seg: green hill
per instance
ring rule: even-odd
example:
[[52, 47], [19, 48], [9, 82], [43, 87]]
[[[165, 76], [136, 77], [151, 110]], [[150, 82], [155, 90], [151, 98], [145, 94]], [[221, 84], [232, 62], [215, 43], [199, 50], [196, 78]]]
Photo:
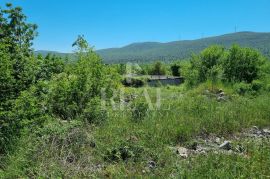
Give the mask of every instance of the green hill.
[[[100, 54], [106, 63], [117, 63], [134, 62], [145, 63], [157, 60], [166, 61], [166, 62], [175, 60], [188, 58], [193, 53], [197, 53], [209, 46], [215, 44], [222, 45], [228, 47], [234, 44], [238, 44], [245, 47], [250, 47], [255, 48], [261, 51], [265, 56], [270, 56], [270, 33], [241, 32], [206, 38], [195, 40], [191, 40], [177, 41], [165, 43], [152, 42], [136, 43], [120, 48], [115, 48], [100, 50], [96, 53]], [[70, 54], [57, 53], [55, 54], [63, 56], [68, 55], [72, 55]]]

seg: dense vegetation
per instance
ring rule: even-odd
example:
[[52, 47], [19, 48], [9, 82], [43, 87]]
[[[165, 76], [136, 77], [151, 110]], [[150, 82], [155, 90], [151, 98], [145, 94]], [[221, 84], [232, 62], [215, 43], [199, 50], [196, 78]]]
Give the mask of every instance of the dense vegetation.
[[[211, 151], [205, 154], [198, 154], [185, 158], [180, 157], [174, 150], [180, 146], [193, 149], [195, 144], [194, 140], [200, 137], [208, 138], [214, 135], [226, 138], [236, 135], [255, 125], [259, 128], [270, 127], [270, 63], [268, 59], [255, 49], [234, 45], [229, 48], [221, 46], [210, 46], [188, 60], [169, 63], [156, 62], [152, 64], [135, 65], [125, 64], [104, 65], [100, 56], [94, 52], [83, 36], [79, 36], [73, 45], [76, 51], [76, 61], [55, 56], [35, 56], [31, 48], [32, 42], [36, 35], [37, 25], [29, 24], [20, 7], [14, 7], [9, 3], [5, 9], [0, 9], [0, 116], [0, 178], [121, 178], [125, 177], [196, 178], [260, 178], [269, 177], [270, 155], [269, 138], [259, 140], [240, 139], [232, 143], [234, 147], [231, 153]], [[182, 76], [187, 80], [180, 86], [161, 86], [157, 88], [150, 88], [144, 83], [134, 88], [121, 85], [122, 80], [135, 80], [135, 84], [140, 83], [135, 79], [124, 78], [127, 72], [133, 74], [138, 74], [142, 77], [149, 75], [165, 75]]]

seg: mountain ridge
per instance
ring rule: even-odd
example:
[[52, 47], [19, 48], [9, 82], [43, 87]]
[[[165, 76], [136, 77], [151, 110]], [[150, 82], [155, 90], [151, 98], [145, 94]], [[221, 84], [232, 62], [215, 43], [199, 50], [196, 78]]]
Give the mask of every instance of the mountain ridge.
[[[270, 32], [255, 32], [243, 31], [245, 32], [240, 32], [228, 34], [192, 40], [188, 40], [165, 42], [140, 42], [134, 43], [118, 48], [112, 48], [97, 50], [96, 52], [103, 58], [105, 63], [118, 63], [135, 62], [144, 63], [151, 62], [157, 60], [165, 61], [167, 62], [176, 60], [189, 58], [193, 53], [197, 54], [197, 53], [211, 45], [221, 45], [227, 48], [234, 44], [238, 44], [242, 46], [247, 47], [255, 48], [262, 52], [266, 56], [270, 57]], [[75, 56], [71, 53], [52, 52], [52, 54], [63, 56]], [[50, 52], [51, 51], [42, 51], [43, 55]], [[39, 53], [40, 51], [35, 52]]]

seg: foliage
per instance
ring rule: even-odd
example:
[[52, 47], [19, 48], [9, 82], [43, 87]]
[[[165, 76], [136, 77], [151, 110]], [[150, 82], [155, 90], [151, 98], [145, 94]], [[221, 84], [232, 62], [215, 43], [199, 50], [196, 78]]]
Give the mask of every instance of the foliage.
[[[70, 72], [72, 74], [62, 73], [55, 77], [51, 82], [51, 93], [49, 94], [52, 113], [65, 120], [70, 120], [75, 119], [79, 117], [84, 113], [84, 117], [86, 117], [89, 122], [97, 120], [92, 118], [94, 117], [99, 118], [102, 112], [103, 111], [95, 111], [99, 109], [94, 106], [88, 106], [90, 105], [102, 105], [96, 102], [101, 98], [101, 93], [102, 89], [109, 90], [114, 87], [112, 83], [107, 83], [109, 80], [105, 67], [102, 63], [100, 58], [90, 49], [81, 49], [78, 53], [79, 61], [75, 64], [75, 68]], [[83, 46], [77, 48], [89, 47], [83, 43]], [[76, 41], [82, 41], [80, 39]]]
[[136, 88], [144, 86], [145, 83], [144, 83], [143, 79], [133, 78], [125, 78], [122, 80], [122, 84], [127, 87], [134, 87]]
[[[192, 85], [196, 84], [195, 81], [202, 82], [209, 80], [212, 82], [212, 89], [217, 82], [217, 81], [222, 80], [231, 83], [243, 82], [250, 83], [255, 80], [268, 73], [267, 70], [267, 66], [264, 66], [265, 62], [265, 58], [257, 51], [253, 49], [247, 48], [241, 48], [240, 46], [234, 45], [229, 50], [225, 50], [222, 46], [212, 46], [208, 48], [201, 52], [200, 56], [193, 55], [189, 65], [191, 65], [189, 71], [191, 71], [191, 74], [186, 73], [188, 84]], [[193, 84], [189, 82], [193, 80]], [[198, 79], [192, 79], [191, 77], [196, 78]], [[198, 73], [196, 75], [190, 75]]]
[[224, 55], [224, 48], [220, 46], [212, 46], [208, 48], [201, 52], [200, 57], [199, 57], [201, 61], [201, 66], [200, 64], [198, 71], [199, 69], [200, 81], [204, 82], [207, 78], [207, 76], [210, 76], [210, 78], [216, 78], [216, 77], [218, 74], [218, 69], [222, 59]]
[[100, 124], [108, 119], [108, 113], [105, 108], [105, 106], [102, 107], [100, 98], [96, 98], [98, 97], [89, 100], [91, 101], [88, 102], [86, 107], [83, 112], [82, 117], [85, 120], [89, 123], [92, 124]]
[[241, 32], [236, 33], [228, 34], [209, 38], [199, 39], [188, 41], [180, 41], [165, 43], [150, 43], [148, 42], [131, 44], [122, 48], [118, 48], [99, 50], [96, 52], [104, 59], [105, 63], [113, 64], [122, 63], [133, 62], [142, 64], [147, 63], [152, 63], [158, 59], [165, 63], [172, 62], [176, 60], [189, 58], [193, 53], [198, 54], [203, 50], [208, 47], [214, 45], [222, 45], [229, 49], [231, 45], [236, 43], [242, 46], [257, 49], [264, 55], [269, 57], [270, 46], [267, 39], [270, 39], [270, 33]]
[[118, 67], [118, 72], [121, 76], [122, 75], [126, 74], [126, 65], [124, 64], [119, 64]]
[[[140, 69], [142, 73], [150, 72], [156, 75], [167, 74], [171, 69], [174, 76], [179, 72], [179, 66], [188, 87], [198, 87], [186, 89], [182, 86], [158, 88], [162, 92], [158, 93], [156, 88], [147, 88], [148, 95], [143, 88], [124, 88], [130, 97], [125, 101], [124, 110], [112, 111], [102, 100], [115, 100], [114, 89], [118, 89], [121, 79], [119, 74], [123, 73], [124, 65], [104, 65], [100, 57], [81, 35], [73, 44], [76, 49], [76, 61], [68, 64], [58, 57], [48, 55], [48, 57], [34, 56], [30, 47], [35, 34], [35, 26], [26, 23], [26, 18], [22, 13], [20, 8], [14, 8], [9, 4], [6, 10], [0, 10], [0, 100], [0, 178], [135, 178], [153, 178], [158, 176], [162, 178], [174, 177], [193, 178], [219, 178], [264, 177], [269, 176], [269, 141], [262, 139], [255, 141], [247, 141], [243, 143], [247, 150], [247, 155], [240, 155], [210, 152], [205, 156], [198, 155], [182, 160], [170, 149], [185, 145], [194, 148], [194, 138], [215, 134], [226, 138], [245, 129], [255, 125], [261, 128], [269, 125], [270, 111], [269, 81], [270, 73], [270, 64], [256, 50], [234, 46], [227, 50], [223, 47], [215, 46], [207, 48], [200, 55], [193, 55], [190, 61], [182, 62], [169, 65], [158, 62], [152, 65], [145, 65]], [[217, 99], [217, 94], [210, 91], [208, 81], [211, 81], [212, 89], [222, 89], [224, 96], [229, 99], [221, 103]], [[137, 79], [132, 82], [134, 87], [143, 85], [143, 80]], [[150, 110], [150, 101], [156, 104], [155, 110]], [[119, 99], [115, 103], [122, 103]], [[142, 98], [143, 93], [146, 98]], [[103, 99], [104, 95], [108, 98]]]
[[201, 82], [200, 81], [199, 71], [197, 70], [201, 62], [198, 58], [198, 57], [193, 55], [191, 60], [190, 63], [186, 64], [185, 65], [183, 68], [183, 75], [185, 79], [185, 83], [188, 87], [192, 87], [197, 85]]
[[237, 83], [234, 85], [234, 89], [238, 94], [243, 95], [250, 91], [251, 91], [251, 85], [243, 82], [241, 83]]
[[149, 113], [149, 108], [147, 103], [144, 101], [140, 99], [138, 99], [134, 101], [131, 107], [132, 113], [132, 120], [137, 122], [141, 121], [146, 117], [147, 113], [148, 111]]
[[172, 64], [174, 65], [171, 65], [171, 69], [173, 77], [174, 76], [181, 76], [180, 70], [180, 66], [176, 64]]
[[152, 69], [149, 74], [152, 75], [165, 75], [166, 73], [165, 67], [164, 67], [162, 63], [158, 61], [159, 62], [157, 62], [154, 64]]
[[26, 16], [22, 13], [22, 9], [19, 7], [13, 7], [12, 4], [7, 4], [5, 9], [0, 8], [0, 60], [1, 58], [0, 65], [1, 70], [0, 85], [0, 107], [1, 111], [0, 114], [0, 148], [4, 149], [11, 140], [15, 137], [13, 132], [17, 130], [16, 126], [19, 125], [17, 120], [11, 117], [12, 112], [11, 112], [14, 105], [14, 100], [19, 96], [21, 92], [27, 89], [36, 82], [36, 76], [38, 69], [38, 64], [32, 53], [31, 47], [32, 45], [32, 41], [36, 35], [36, 25], [30, 24], [26, 22]]
[[105, 160], [111, 162], [127, 161], [128, 160], [138, 161], [141, 156], [141, 154], [143, 151], [144, 150], [143, 147], [135, 145], [131, 143], [122, 142], [119, 146], [120, 147], [110, 148], [112, 149], [107, 149], [107, 151], [104, 157]]
[[259, 65], [260, 67], [263, 63], [264, 59], [261, 54], [257, 51], [253, 49], [247, 48], [242, 48], [236, 45], [233, 45], [229, 51], [227, 58], [226, 57], [223, 63], [224, 73], [224, 75], [225, 79], [231, 82], [240, 82], [244, 81], [245, 82], [250, 83], [258, 77], [259, 69]]
[[0, 7], [0, 22], [1, 26], [0, 37], [0, 43], [3, 44], [7, 44], [8, 51], [13, 58], [19, 58], [18, 61], [22, 57], [31, 55], [32, 49], [31, 51], [32, 41], [38, 33], [36, 33], [37, 25], [28, 23], [26, 22], [27, 18], [26, 17], [22, 12], [22, 8], [20, 7], [13, 7], [12, 4], [8, 3], [7, 5], [6, 3], [6, 9], [1, 9]]
[[54, 55], [52, 57], [49, 53], [44, 59], [42, 56], [38, 56], [37, 59], [38, 60], [40, 64], [39, 66], [39, 70], [37, 76], [38, 79], [41, 80], [49, 80], [51, 79], [53, 75], [62, 73], [63, 71], [64, 73], [65, 64], [62, 58], [58, 57]]

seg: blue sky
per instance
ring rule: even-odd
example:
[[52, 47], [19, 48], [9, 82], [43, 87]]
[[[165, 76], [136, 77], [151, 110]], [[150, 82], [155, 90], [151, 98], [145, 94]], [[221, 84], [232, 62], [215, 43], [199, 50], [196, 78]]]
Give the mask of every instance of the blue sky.
[[23, 7], [25, 14], [29, 17], [28, 20], [35, 23], [39, 26], [38, 30], [39, 34], [34, 43], [35, 50], [51, 50], [63, 52], [72, 52], [71, 45], [79, 34], [84, 34], [87, 40], [98, 49], [114, 47], [120, 47], [135, 42], [155, 41], [164, 42], [179, 40], [194, 39], [234, 32], [237, 25], [237, 31], [270, 32], [270, 0], [164, 0], [8, 0], [1, 0], [0, 4], [3, 8], [4, 3], [11, 2], [15, 5]]

